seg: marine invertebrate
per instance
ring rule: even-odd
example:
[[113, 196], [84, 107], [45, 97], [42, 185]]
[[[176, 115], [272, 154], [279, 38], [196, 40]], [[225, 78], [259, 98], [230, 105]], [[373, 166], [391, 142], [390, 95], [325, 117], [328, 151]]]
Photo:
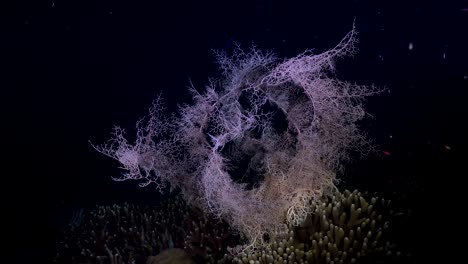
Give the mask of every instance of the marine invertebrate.
[[[283, 222], [298, 226], [309, 214], [308, 202], [336, 192], [336, 174], [342, 167], [342, 162], [348, 158], [349, 150], [353, 149], [364, 152], [373, 150], [368, 141], [355, 123], [366, 115], [362, 104], [363, 98], [381, 92], [379, 88], [351, 84], [337, 80], [333, 75], [335, 60], [355, 53], [356, 33], [354, 27], [337, 46], [320, 54], [315, 54], [310, 50], [279, 63], [274, 54], [261, 52], [253, 46], [248, 53], [238, 48], [231, 57], [217, 51], [216, 59], [223, 73], [224, 80], [212, 81], [205, 92], [199, 92], [194, 86], [190, 90], [194, 103], [180, 106], [178, 115], [170, 119], [164, 116], [162, 99], [158, 98], [150, 109], [148, 117], [137, 122], [136, 140], [132, 145], [124, 136], [124, 130], [116, 126], [111, 140], [102, 146], [94, 146], [96, 150], [119, 161], [126, 171], [121, 179], [145, 180], [140, 187], [153, 183], [162, 191], [167, 182], [181, 190], [186, 201], [197, 205], [206, 213], [226, 221], [243, 236], [247, 238], [248, 244], [245, 249], [255, 249], [264, 243], [263, 236], [284, 230]], [[249, 161], [247, 177], [235, 178], [235, 167], [245, 160]]]
[[144, 263], [148, 257], [157, 254], [162, 250], [170, 248], [182, 248], [184, 244], [185, 233], [182, 222], [188, 210], [184, 203], [175, 197], [157, 206], [143, 206], [131, 204], [115, 205], [98, 205], [90, 211], [82, 211], [83, 219], [79, 225], [75, 224], [65, 231], [59, 239], [57, 246], [57, 254], [54, 262], [63, 263]]
[[[343, 191], [332, 197], [323, 197], [319, 200], [308, 203], [311, 213], [299, 226], [285, 225], [283, 231], [275, 232], [264, 238], [266, 242], [255, 251], [243, 251], [241, 236], [224, 221], [220, 221], [205, 214], [199, 209], [187, 205], [180, 196], [175, 196], [155, 207], [129, 205], [98, 206], [91, 212], [82, 211], [83, 219], [81, 224], [71, 226], [58, 245], [58, 254], [54, 262], [63, 263], [144, 263], [157, 260], [174, 252], [185, 261], [189, 261], [189, 257], [195, 263], [282, 263], [286, 260], [290, 263], [386, 263], [396, 260], [401, 261], [405, 257], [401, 250], [394, 244], [391, 235], [396, 210], [391, 207], [391, 201], [356, 191]], [[166, 254], [157, 257], [162, 251]], [[165, 251], [169, 249], [178, 249], [174, 251]]]
[[390, 200], [376, 197], [371, 197], [356, 190], [352, 192], [347, 190], [332, 197], [324, 197], [320, 200], [310, 203], [313, 213], [299, 226], [288, 226], [288, 232], [275, 234], [269, 245], [255, 253], [248, 254], [242, 253], [233, 259], [233, 263], [282, 263], [286, 261], [290, 263], [390, 263], [397, 259], [401, 261], [404, 256], [397, 246], [389, 238], [389, 234], [392, 218], [395, 213], [390, 206]]

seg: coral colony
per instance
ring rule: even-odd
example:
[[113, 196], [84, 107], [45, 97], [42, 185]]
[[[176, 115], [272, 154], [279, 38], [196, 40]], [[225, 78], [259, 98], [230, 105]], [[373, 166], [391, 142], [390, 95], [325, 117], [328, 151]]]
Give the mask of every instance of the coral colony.
[[129, 205], [98, 206], [92, 211], [84, 214], [81, 221], [65, 233], [58, 250], [57, 261], [77, 263], [316, 263], [353, 263], [363, 260], [373, 263], [402, 255], [388, 238], [388, 232], [393, 214], [388, 201], [357, 192], [338, 191], [336, 174], [342, 171], [344, 161], [350, 160], [350, 151], [366, 154], [373, 151], [372, 145], [357, 126], [357, 122], [366, 116], [363, 106], [364, 97], [383, 92], [379, 88], [352, 84], [335, 79], [334, 75], [336, 59], [355, 54], [356, 32], [354, 27], [335, 48], [316, 55], [310, 49], [295, 57], [281, 61], [271, 53], [263, 53], [253, 46], [248, 52], [237, 48], [231, 57], [220, 51], [215, 53], [217, 62], [223, 73], [221, 79], [211, 80], [204, 92], [190, 87], [193, 103], [180, 106], [177, 114], [166, 117], [162, 97], [156, 99], [147, 116], [136, 123], [136, 141], [132, 143], [125, 138], [125, 129], [114, 127], [112, 139], [101, 145], [92, 145], [97, 151], [119, 161], [125, 170], [121, 178], [114, 180], [140, 180], [140, 186], [154, 185], [160, 192], [169, 187], [173, 192], [172, 198], [157, 207]]

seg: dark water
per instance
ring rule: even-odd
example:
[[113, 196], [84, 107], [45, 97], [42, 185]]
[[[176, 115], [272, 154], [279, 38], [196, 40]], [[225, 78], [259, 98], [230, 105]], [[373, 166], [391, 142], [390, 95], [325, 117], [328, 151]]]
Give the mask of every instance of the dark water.
[[168, 112], [177, 110], [176, 103], [188, 102], [187, 86], [190, 78], [197, 87], [203, 88], [209, 76], [218, 76], [211, 49], [232, 49], [236, 41], [246, 48], [253, 42], [262, 50], [274, 50], [280, 58], [290, 57], [312, 47], [321, 52], [334, 46], [350, 30], [354, 21], [359, 35], [358, 54], [337, 63], [337, 78], [354, 83], [387, 87], [392, 92], [367, 100], [367, 111], [375, 117], [362, 125], [377, 146], [379, 154], [348, 165], [339, 188], [367, 190], [391, 197], [412, 212], [410, 222], [402, 228], [400, 241], [413, 250], [420, 259], [438, 258], [445, 260], [456, 257], [459, 243], [454, 241], [463, 227], [462, 207], [468, 130], [465, 123], [468, 80], [468, 39], [465, 30], [468, 20], [467, 5], [460, 2], [434, 1], [414, 1], [409, 3], [362, 1], [325, 2], [303, 1], [287, 3], [256, 0], [224, 3], [219, 1], [203, 3], [184, 1], [132, 4], [122, 1], [82, 1], [78, 2], [20, 1], [8, 13], [4, 39], [6, 43], [4, 61], [8, 65], [4, 79], [5, 109], [4, 130], [9, 134], [4, 138], [6, 163], [9, 170], [4, 173], [4, 206], [9, 223], [5, 226], [12, 235], [9, 241], [16, 263], [40, 262], [54, 251], [55, 236], [77, 210], [96, 205], [128, 202], [155, 203], [162, 198], [151, 186], [141, 190], [134, 182], [113, 182], [110, 177], [119, 175], [118, 164], [94, 152], [88, 141], [99, 143], [107, 139], [114, 124], [130, 129], [138, 118], [144, 115], [152, 100], [161, 90], [167, 100]]

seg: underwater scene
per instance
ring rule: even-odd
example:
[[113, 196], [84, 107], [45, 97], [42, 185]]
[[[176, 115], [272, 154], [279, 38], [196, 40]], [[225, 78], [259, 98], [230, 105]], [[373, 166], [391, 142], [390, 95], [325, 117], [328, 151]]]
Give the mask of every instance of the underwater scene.
[[468, 3], [441, 1], [264, 1], [148, 1], [143, 3], [120, 1], [48, 1], [21, 1], [12, 17], [12, 46], [10, 74], [12, 87], [6, 94], [15, 97], [6, 103], [13, 133], [5, 145], [13, 149], [7, 161], [14, 169], [5, 186], [12, 186], [6, 209], [12, 216], [10, 263], [130, 264], [185, 263], [327, 263], [453, 263], [463, 254], [465, 149], [467, 145], [468, 53]]

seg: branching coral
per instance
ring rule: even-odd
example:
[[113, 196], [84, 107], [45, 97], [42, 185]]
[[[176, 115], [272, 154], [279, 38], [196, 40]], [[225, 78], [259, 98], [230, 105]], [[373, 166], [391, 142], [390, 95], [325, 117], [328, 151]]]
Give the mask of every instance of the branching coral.
[[[334, 79], [335, 61], [340, 57], [354, 55], [357, 32], [353, 29], [334, 49], [316, 55], [310, 50], [280, 63], [272, 54], [261, 52], [254, 47], [246, 53], [238, 47], [231, 57], [222, 52], [216, 53], [216, 58], [225, 79], [211, 82], [204, 93], [193, 87], [190, 90], [194, 103], [181, 106], [178, 115], [170, 119], [164, 117], [162, 101], [159, 97], [151, 109], [148, 117], [137, 122], [137, 139], [133, 145], [125, 139], [123, 128], [115, 128], [113, 137], [107, 144], [95, 147], [98, 151], [119, 161], [126, 171], [121, 179], [147, 180], [141, 184], [142, 187], [154, 182], [161, 191], [167, 182], [181, 189], [186, 201], [199, 206], [206, 213], [226, 221], [249, 241], [245, 249], [260, 248], [264, 243], [263, 236], [284, 230], [284, 222], [295, 226], [304, 221], [310, 212], [307, 202], [335, 192], [336, 173], [342, 168], [342, 162], [348, 158], [348, 151], [353, 148], [363, 152], [373, 149], [355, 123], [366, 116], [362, 103], [364, 97], [381, 92], [377, 88], [350, 84]], [[235, 167], [246, 160], [248, 161], [248, 170], [241, 179], [234, 179]], [[282, 127], [278, 124], [283, 122], [288, 125]], [[245, 182], [245, 175], [250, 176]]]
[[226, 222], [220, 221], [203, 214], [199, 209], [188, 206], [178, 195], [156, 207], [137, 206], [126, 204], [122, 206], [99, 206], [90, 213], [84, 212], [82, 224], [71, 226], [58, 245], [58, 252], [55, 263], [111, 263], [115, 264], [128, 263], [145, 263], [172, 256], [171, 251], [189, 263], [189, 258], [196, 263], [285, 263], [361, 263], [401, 263], [405, 256], [393, 242], [391, 235], [394, 231], [396, 211], [391, 206], [390, 200], [369, 196], [356, 191], [352, 192], [346, 191], [331, 197], [324, 197], [307, 205], [312, 212], [300, 226], [285, 226], [284, 231], [273, 233], [264, 239], [268, 242], [254, 252], [242, 251], [240, 236]]
[[250, 254], [242, 253], [233, 259], [233, 263], [287, 263], [324, 263], [392, 263], [396, 260], [402, 262], [404, 255], [389, 238], [391, 224], [395, 213], [390, 206], [390, 200], [373, 197], [369, 198], [357, 191], [352, 192], [346, 191], [331, 198], [323, 197], [309, 205], [313, 213], [298, 227], [289, 226], [288, 232], [275, 234], [269, 245], [258, 252]]
[[161, 258], [153, 257], [166, 250], [178, 248], [180, 251], [166, 251], [165, 256], [170, 252], [179, 252], [183, 249], [189, 257], [204, 263], [213, 263], [224, 258], [228, 246], [234, 246], [239, 243], [239, 238], [225, 222], [216, 221], [205, 216], [199, 209], [188, 206], [179, 195], [171, 198], [156, 206], [141, 206], [129, 204], [106, 206], [98, 206], [90, 211], [80, 210], [82, 218], [80, 222], [73, 221], [59, 240], [57, 246], [57, 254], [53, 261], [57, 263], [98, 263], [102, 264], [145, 263], [150, 259], [154, 261]]
[[156, 207], [140, 206], [130, 204], [106, 206], [99, 206], [88, 212], [83, 212], [83, 221], [78, 225], [74, 225], [64, 232], [57, 246], [57, 255], [55, 260], [60, 263], [81, 263], [85, 262], [92, 263], [144, 263], [148, 256], [155, 255], [163, 249], [178, 247], [184, 247], [185, 233], [182, 223], [188, 209], [180, 199], [175, 199]]

